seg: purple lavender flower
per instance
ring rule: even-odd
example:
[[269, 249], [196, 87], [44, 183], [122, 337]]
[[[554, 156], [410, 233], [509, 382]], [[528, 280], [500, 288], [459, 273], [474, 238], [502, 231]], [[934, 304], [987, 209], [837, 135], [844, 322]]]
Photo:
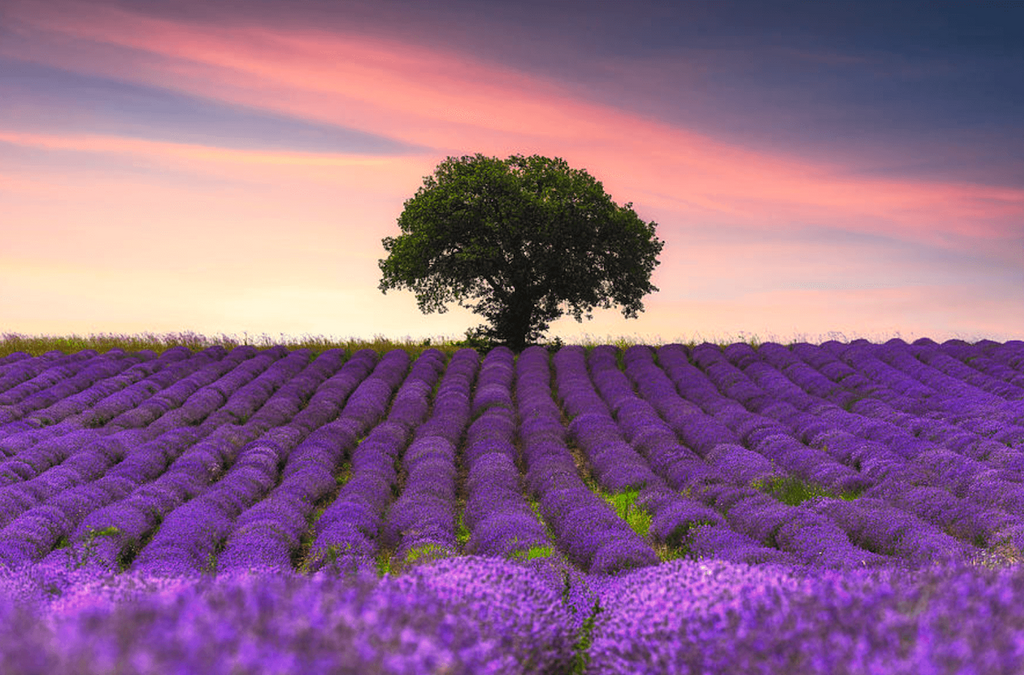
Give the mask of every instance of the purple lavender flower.
[[721, 444], [716, 446], [706, 455], [705, 459], [726, 478], [735, 483], [742, 484], [749, 483], [760, 478], [764, 478], [776, 474], [771, 462], [761, 455], [735, 444]]
[[467, 524], [472, 533], [465, 547], [468, 554], [498, 557], [507, 557], [527, 551], [532, 548], [551, 546], [551, 542], [544, 530], [543, 526], [529, 509], [521, 510], [513, 510], [518, 502], [510, 500], [505, 509], [494, 508], [483, 517], [474, 521], [471, 527]]
[[846, 532], [852, 542], [870, 551], [898, 557], [913, 565], [962, 561], [972, 554], [970, 547], [937, 530], [920, 519], [876, 499], [863, 497], [853, 502], [824, 498], [816, 498], [804, 503], [807, 508], [827, 516]]
[[709, 525], [696, 527], [690, 534], [685, 542], [686, 548], [692, 556], [698, 559], [712, 558], [734, 562], [752, 564], [767, 563], [789, 565], [796, 563], [796, 559], [792, 554], [763, 546], [749, 537], [722, 526]]

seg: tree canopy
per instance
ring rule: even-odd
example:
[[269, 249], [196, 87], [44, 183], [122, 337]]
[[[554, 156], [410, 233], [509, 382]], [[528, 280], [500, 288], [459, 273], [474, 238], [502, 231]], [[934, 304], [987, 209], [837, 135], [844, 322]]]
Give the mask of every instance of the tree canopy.
[[635, 318], [643, 308], [641, 297], [657, 289], [649, 281], [664, 243], [655, 237], [656, 222], [644, 223], [628, 204], [619, 208], [604, 191], [603, 186], [584, 170], [574, 170], [561, 158], [514, 155], [505, 160], [477, 155], [445, 159], [412, 198], [406, 201], [398, 222], [402, 235], [382, 239], [388, 257], [378, 262], [383, 275], [379, 287], [382, 292], [397, 288], [414, 290], [420, 311], [444, 313], [452, 301], [483, 316], [490, 325], [478, 327], [478, 335], [504, 343], [517, 351], [540, 338], [553, 320], [568, 312], [580, 323], [584, 315], [590, 320], [593, 308], [620, 305], [626, 318]]

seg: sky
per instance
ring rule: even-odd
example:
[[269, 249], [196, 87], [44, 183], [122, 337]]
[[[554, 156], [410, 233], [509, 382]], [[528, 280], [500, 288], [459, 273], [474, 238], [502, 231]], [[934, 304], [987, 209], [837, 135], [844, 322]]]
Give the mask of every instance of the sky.
[[383, 237], [396, 236], [403, 207], [446, 157], [542, 155], [587, 171], [619, 207], [628, 203], [665, 243], [641, 315], [627, 320], [618, 309], [595, 310], [593, 321], [559, 318], [547, 334], [569, 341], [626, 337], [650, 342], [744, 340], [1024, 339], [1024, 2], [663, 1], [407, 0], [246, 0], [153, 2], [136, 0], [2, 0], [0, 21], [0, 332], [33, 335], [193, 332], [209, 335], [356, 338], [458, 337], [484, 320], [466, 309], [423, 315], [411, 291], [379, 292]]

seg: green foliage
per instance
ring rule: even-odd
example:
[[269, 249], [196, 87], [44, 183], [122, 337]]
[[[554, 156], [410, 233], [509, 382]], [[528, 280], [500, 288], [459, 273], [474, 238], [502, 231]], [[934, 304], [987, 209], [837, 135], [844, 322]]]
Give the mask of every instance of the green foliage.
[[95, 554], [95, 540], [99, 537], [112, 537], [120, 534], [121, 530], [114, 526], [109, 526], [100, 530], [90, 529], [84, 541], [80, 547], [72, 545], [63, 537], [58, 544], [58, 548], [68, 547], [70, 555], [68, 563], [69, 568], [81, 568], [88, 564]]
[[471, 348], [484, 355], [497, 345], [495, 341], [482, 333], [479, 329], [475, 329], [471, 328], [466, 331], [464, 339], [456, 343], [459, 348]]
[[[539, 558], [546, 558], [554, 556], [554, 549], [550, 546], [533, 546], [528, 549], [521, 549], [514, 551], [509, 558], [516, 560], [528, 561]], [[517, 538], [513, 537], [513, 544], [517, 542]]]
[[344, 486], [351, 478], [352, 474], [352, 468], [351, 461], [344, 461], [339, 471], [334, 475], [335, 482], [338, 487]]
[[[312, 554], [312, 548], [317, 536], [316, 525], [329, 505], [336, 497], [338, 491], [333, 491], [316, 502], [312, 512], [307, 515], [306, 520], [307, 526], [300, 539], [300, 544], [292, 553], [292, 563], [294, 568], [299, 570], [303, 574], [308, 574], [316, 555], [326, 559], [327, 564], [332, 564], [337, 560], [339, 555], [349, 550], [352, 546], [347, 543], [343, 551], [336, 545], [329, 546], [327, 550], [316, 554]], [[344, 463], [350, 467], [350, 462]], [[336, 484], [340, 485], [336, 477]]]
[[[458, 340], [450, 337], [394, 339], [379, 335], [369, 339], [357, 338], [337, 338], [307, 335], [300, 338], [282, 336], [276, 340], [265, 334], [258, 340], [251, 340], [247, 333], [241, 338], [225, 335], [210, 337], [189, 332], [158, 334], [144, 333], [140, 335], [118, 334], [100, 334], [60, 336], [29, 336], [16, 333], [0, 333], [0, 357], [19, 352], [34, 356], [40, 356], [52, 351], [70, 354], [91, 350], [101, 353], [117, 350], [132, 353], [147, 350], [160, 354], [174, 347], [183, 346], [195, 352], [217, 345], [229, 350], [242, 345], [249, 345], [260, 351], [281, 345], [290, 351], [302, 349], [310, 350], [311, 358], [331, 349], [342, 349], [348, 357], [361, 349], [369, 349], [382, 355], [395, 349], [403, 349], [414, 359], [427, 349], [437, 349], [449, 357], [461, 348], [472, 347], [484, 353], [496, 344], [470, 329], [466, 335], [474, 335], [473, 339]], [[611, 344], [624, 349], [635, 344], [657, 347], [674, 342], [693, 348], [705, 340], [701, 338], [688, 340], [678, 339], [666, 341], [656, 336], [644, 338], [639, 337], [609, 336], [602, 338], [585, 334], [583, 338], [572, 344], [579, 344], [589, 350], [598, 345]], [[756, 335], [746, 342], [756, 348], [761, 343]], [[103, 421], [87, 421], [86, 426], [103, 426]], [[730, 341], [713, 338], [712, 342], [729, 345]], [[1018, 440], [1013, 446], [1024, 445]], [[790, 340], [789, 346], [797, 343]], [[840, 376], [838, 382], [847, 376]]]
[[642, 537], [647, 537], [649, 530], [652, 516], [643, 508], [636, 506], [635, 502], [638, 496], [639, 492], [635, 490], [625, 492], [613, 495], [604, 495], [605, 500], [615, 509], [618, 516], [626, 521], [635, 532]]
[[556, 336], [554, 339], [547, 343], [546, 347], [549, 352], [553, 354], [558, 352], [566, 344], [560, 339], [562, 338]]
[[795, 476], [789, 475], [785, 476], [773, 476], [769, 478], [756, 480], [751, 483], [751, 487], [761, 491], [788, 505], [796, 505], [815, 497], [841, 498], [848, 500], [856, 499], [860, 494], [852, 492], [846, 492], [840, 495], [836, 495], [823, 487], [814, 483], [806, 482]]
[[377, 572], [379, 577], [383, 577], [391, 572], [391, 555], [383, 550], [378, 556], [377, 561]]
[[381, 241], [388, 257], [379, 261], [382, 277], [380, 291], [403, 288], [414, 291], [420, 311], [444, 313], [452, 301], [486, 318], [487, 324], [477, 329], [476, 337], [501, 341], [517, 352], [540, 338], [553, 320], [568, 312], [579, 322], [596, 307], [622, 306], [625, 317], [634, 319], [643, 308], [641, 297], [657, 289], [649, 281], [664, 243], [655, 237], [655, 222], [645, 223], [633, 211], [631, 202], [620, 208], [585, 170], [573, 170], [560, 158], [514, 155], [504, 160], [478, 155], [446, 158], [405, 206], [397, 221], [402, 234]]
[[136, 335], [100, 334], [61, 336], [28, 336], [15, 333], [0, 333], [0, 357], [20, 352], [38, 357], [50, 351], [72, 354], [88, 350], [104, 353], [116, 349], [131, 353], [150, 349], [158, 355], [172, 348], [182, 346], [195, 352], [219, 345], [228, 350], [247, 345], [261, 351], [280, 345], [291, 351], [307, 348], [313, 357], [332, 349], [340, 349], [346, 352], [347, 357], [362, 349], [369, 349], [381, 354], [396, 349], [404, 349], [414, 358], [429, 348], [437, 349], [448, 356], [467, 345], [449, 338], [418, 340], [395, 340], [380, 335], [370, 339], [338, 339], [321, 336], [305, 336], [301, 338], [288, 338], [283, 335], [277, 341], [265, 334], [258, 340], [252, 340], [246, 332], [242, 338], [225, 335], [209, 337], [190, 332], [159, 334], [147, 333]]
[[[406, 339], [398, 340], [380, 336], [368, 339], [350, 338], [340, 339], [322, 336], [285, 337], [275, 340], [265, 334], [260, 341], [252, 341], [247, 335], [242, 339], [232, 336], [209, 337], [189, 332], [159, 335], [144, 333], [140, 335], [94, 334], [87, 336], [28, 336], [15, 333], [0, 333], [0, 357], [19, 352], [38, 357], [52, 351], [70, 354], [91, 350], [101, 353], [117, 350], [132, 353], [147, 350], [160, 354], [174, 347], [183, 346], [195, 352], [217, 345], [230, 350], [242, 345], [252, 346], [259, 352], [279, 345], [290, 351], [302, 349], [309, 350], [313, 358], [328, 350], [342, 349], [348, 357], [360, 350], [369, 349], [382, 355], [396, 349], [405, 350], [413, 359], [432, 347], [449, 357], [460, 349], [471, 347], [484, 354], [496, 344], [493, 340], [480, 336], [478, 331], [471, 329], [466, 332], [468, 338], [460, 340], [449, 337]], [[645, 338], [608, 335], [602, 338], [586, 334], [575, 343], [590, 351], [594, 346], [612, 344], [624, 350], [630, 346], [640, 344], [656, 348], [673, 342], [654, 336]], [[556, 350], [565, 344], [558, 337], [546, 343], [549, 349]], [[103, 427], [103, 420], [87, 420], [82, 423], [90, 428]], [[699, 341], [678, 339], [674, 341], [692, 348], [698, 345]], [[757, 346], [754, 341], [750, 341], [751, 346]]]
[[663, 551], [658, 551], [660, 562], [666, 562], [678, 559], [693, 559], [694, 557], [687, 547], [665, 547]]
[[[319, 559], [324, 567], [328, 567], [334, 565], [342, 554], [345, 553], [351, 549], [351, 544], [345, 544], [344, 548], [336, 544], [328, 546], [326, 549], [320, 549], [316, 554], [303, 556], [300, 555], [293, 559], [293, 564], [301, 575], [310, 573], [314, 561]], [[308, 551], [310, 547], [308, 543], [304, 543], [304, 548]], [[296, 559], [302, 561], [296, 565]]]
[[591, 612], [583, 622], [578, 634], [575, 647], [576, 661], [574, 665], [573, 673], [585, 673], [589, 664], [590, 656], [589, 651], [592, 641], [592, 635], [597, 616], [603, 611], [598, 600], [596, 600]]
[[118, 554], [115, 560], [119, 574], [128, 570], [138, 553], [141, 547], [137, 541], [133, 541], [128, 543]]
[[378, 576], [382, 577], [387, 574], [401, 574], [412, 565], [451, 556], [455, 554], [451, 549], [428, 543], [409, 550], [403, 558], [393, 555], [392, 551], [382, 549], [378, 554], [376, 564]]
[[457, 540], [460, 547], [464, 547], [468, 541], [471, 535], [467, 527], [465, 525], [461, 511], [457, 519]]
[[408, 566], [420, 562], [424, 562], [454, 555], [450, 549], [432, 544], [425, 544], [409, 550], [406, 555], [402, 565], [403, 569]]
[[534, 546], [526, 551], [525, 558], [527, 561], [539, 558], [546, 558], [554, 556], [554, 549], [550, 546]]

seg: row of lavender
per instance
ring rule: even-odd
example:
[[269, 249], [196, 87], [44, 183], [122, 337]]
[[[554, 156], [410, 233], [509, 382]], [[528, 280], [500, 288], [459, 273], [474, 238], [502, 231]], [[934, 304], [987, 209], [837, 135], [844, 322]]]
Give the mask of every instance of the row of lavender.
[[127, 573], [73, 587], [56, 575], [0, 574], [0, 632], [17, 638], [0, 641], [0, 671], [7, 673], [98, 674], [218, 673], [283, 675], [296, 672], [413, 675], [440, 673], [455, 675], [558, 673], [615, 674], [700, 673], [913, 674], [919, 673], [1013, 675], [1023, 672], [1024, 568], [931, 567], [920, 570], [839, 570], [679, 560], [614, 576], [575, 577], [568, 592], [557, 567], [467, 555], [419, 565], [403, 575], [321, 573], [160, 578]]
[[[429, 350], [413, 361], [406, 352], [326, 352], [313, 359], [308, 351], [211, 348], [194, 355], [183, 349], [138, 353], [14, 355], [0, 361], [0, 554], [5, 567], [80, 562], [157, 574], [211, 570], [318, 569], [340, 558], [367, 563], [383, 555], [401, 561], [424, 551], [509, 556], [550, 547], [583, 571], [602, 573], [657, 564], [666, 551], [743, 562], [801, 563], [827, 567], [868, 567], [968, 560], [993, 547], [1024, 548], [1024, 351], [1021, 344], [893, 343], [882, 345], [747, 345], [649, 348], [565, 347], [553, 355], [536, 346], [515, 357], [507, 349], [458, 351], [447, 364], [439, 351]], [[639, 490], [637, 505], [651, 514], [649, 532], [635, 532], [595, 491]], [[793, 504], [781, 501], [764, 488], [792, 478], [819, 488], [820, 496]]]
[[[791, 352], [769, 344], [757, 354], [740, 344], [717, 354], [703, 347], [693, 351], [691, 364], [661, 360], [679, 390], [724, 425], [722, 439], [731, 431], [745, 445], [793, 475], [820, 483], [839, 493], [852, 488], [863, 495], [857, 500], [815, 499], [805, 507], [834, 521], [859, 546], [917, 562], [964, 557], [973, 545], [990, 547], [1007, 540], [1019, 549], [1022, 544], [1020, 519], [1024, 421], [1019, 355], [1004, 355], [1009, 366], [991, 368], [998, 376], [972, 377], [977, 386], [958, 386], [954, 380], [922, 365], [926, 358], [954, 369], [924, 345], [857, 345], [846, 347], [832, 344], [820, 349], [797, 347]], [[717, 504], [736, 498], [727, 490], [714, 496]], [[712, 382], [721, 393], [701, 393], [705, 381]], [[732, 520], [744, 517], [729, 511]]]

